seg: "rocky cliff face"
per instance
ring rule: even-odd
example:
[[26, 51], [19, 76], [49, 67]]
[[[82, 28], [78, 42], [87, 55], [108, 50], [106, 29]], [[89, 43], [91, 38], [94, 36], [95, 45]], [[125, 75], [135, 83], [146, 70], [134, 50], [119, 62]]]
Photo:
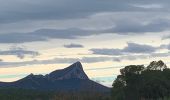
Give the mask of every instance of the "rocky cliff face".
[[79, 79], [89, 79], [87, 75], [86, 75], [84, 71], [81, 63], [79, 62], [77, 62], [73, 64], [66, 68], [61, 70], [57, 70], [52, 72], [48, 75], [45, 76], [49, 78], [47, 79], [53, 80], [57, 80], [72, 79], [76, 78]]

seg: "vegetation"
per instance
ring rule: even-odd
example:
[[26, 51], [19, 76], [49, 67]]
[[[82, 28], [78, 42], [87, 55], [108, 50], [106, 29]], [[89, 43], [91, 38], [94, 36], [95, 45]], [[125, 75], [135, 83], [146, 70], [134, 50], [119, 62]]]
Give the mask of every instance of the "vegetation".
[[93, 92], [63, 92], [47, 91], [30, 90], [23, 89], [9, 88], [7, 89], [0, 89], [0, 100], [109, 100], [110, 96], [108, 94]]
[[169, 96], [170, 98], [170, 69], [166, 67], [166, 65], [161, 61], [157, 62], [151, 62], [151, 64], [145, 68], [143, 65], [133, 65], [127, 66], [124, 68], [120, 70], [121, 75], [118, 75], [116, 80], [114, 81], [112, 91], [112, 96], [113, 100], [170, 100]]
[[6, 89], [0, 89], [0, 100], [52, 100], [52, 98], [54, 94], [52, 92], [48, 92], [42, 91], [44, 92], [40, 91], [34, 90], [18, 89], [10, 88], [9, 89], [5, 88]]
[[54, 100], [110, 100], [110, 95], [101, 93], [93, 92], [81, 92], [77, 93], [59, 93], [55, 95]]

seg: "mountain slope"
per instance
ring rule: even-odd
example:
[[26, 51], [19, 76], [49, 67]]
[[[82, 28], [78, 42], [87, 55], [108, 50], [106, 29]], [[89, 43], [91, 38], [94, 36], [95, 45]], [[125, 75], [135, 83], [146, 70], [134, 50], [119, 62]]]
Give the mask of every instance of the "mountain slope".
[[80, 62], [77, 62], [68, 67], [64, 69], [60, 70], [55, 70], [57, 71], [52, 72], [48, 75], [45, 76], [47, 77], [51, 80], [60, 80], [73, 78], [84, 79], [88, 79], [88, 76], [86, 75]]
[[0, 88], [18, 88], [29, 89], [46, 90], [63, 91], [95, 91], [106, 92], [110, 90], [110, 89], [91, 80], [88, 77], [85, 73], [82, 66], [80, 62], [77, 62], [66, 68], [61, 70], [57, 70], [50, 73], [44, 76], [42, 75], [35, 75], [31, 74], [24, 78], [17, 81], [8, 83], [2, 82], [0, 82]]

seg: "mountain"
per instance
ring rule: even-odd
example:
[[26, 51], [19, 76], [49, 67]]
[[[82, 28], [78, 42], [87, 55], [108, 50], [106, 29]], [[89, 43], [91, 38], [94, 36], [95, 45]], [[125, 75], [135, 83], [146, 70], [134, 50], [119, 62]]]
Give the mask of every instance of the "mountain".
[[47, 77], [51, 80], [61, 80], [73, 78], [84, 79], [88, 79], [88, 77], [85, 73], [83, 69], [82, 64], [79, 62], [77, 62], [68, 67], [62, 70], [57, 70], [53, 72], [52, 71], [49, 75], [45, 76]]
[[73, 64], [66, 68], [61, 70], [57, 70], [50, 73], [44, 76], [45, 75], [35, 75], [31, 74], [22, 79], [19, 80], [14, 82], [0, 82], [0, 88], [20, 88], [27, 89], [44, 90], [62, 91], [93, 91], [106, 92], [110, 91], [110, 89], [89, 79], [87, 75], [86, 75], [84, 71], [81, 63], [79, 62], [77, 62]]

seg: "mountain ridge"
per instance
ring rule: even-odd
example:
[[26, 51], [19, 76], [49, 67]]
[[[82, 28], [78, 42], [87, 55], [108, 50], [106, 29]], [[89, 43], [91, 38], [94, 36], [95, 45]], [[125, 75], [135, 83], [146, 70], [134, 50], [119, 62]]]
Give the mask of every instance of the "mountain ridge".
[[0, 82], [0, 88], [19, 88], [28, 89], [45, 90], [62, 91], [88, 91], [95, 90], [93, 91], [107, 92], [111, 90], [109, 88], [91, 80], [88, 77], [84, 71], [81, 63], [79, 61], [73, 64], [68, 67], [64, 68], [65, 69], [56, 70], [48, 74], [44, 75], [37, 75], [31, 74], [17, 81], [13, 82]]

